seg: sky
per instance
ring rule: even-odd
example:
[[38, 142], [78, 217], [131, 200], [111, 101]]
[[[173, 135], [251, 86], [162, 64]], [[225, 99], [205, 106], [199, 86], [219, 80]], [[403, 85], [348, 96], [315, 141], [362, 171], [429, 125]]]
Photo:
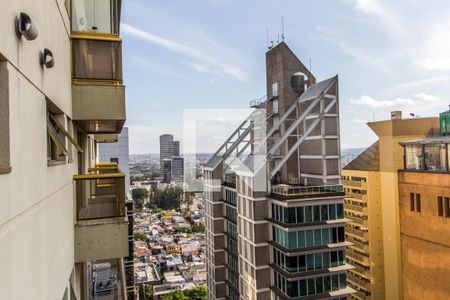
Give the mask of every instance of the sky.
[[[368, 146], [377, 139], [365, 123], [390, 118], [390, 111], [403, 110], [403, 116], [437, 116], [439, 112], [447, 110], [450, 103], [450, 1], [388, 0], [326, 0], [310, 1], [288, 0], [275, 1], [257, 0], [128, 0], [122, 2], [121, 35], [123, 39], [123, 64], [127, 103], [127, 122], [130, 138], [130, 154], [159, 153], [159, 135], [166, 133], [175, 134], [175, 139], [186, 140], [186, 116], [199, 109], [212, 120], [198, 122], [205, 131], [197, 135], [197, 152], [214, 152], [248, 111], [249, 101], [265, 95], [265, 53], [267, 49], [267, 36], [276, 43], [282, 31], [281, 20], [283, 16], [285, 41], [303, 63], [311, 68], [316, 78], [320, 81], [339, 74], [341, 148], [356, 148]], [[219, 109], [225, 109], [222, 116]]]

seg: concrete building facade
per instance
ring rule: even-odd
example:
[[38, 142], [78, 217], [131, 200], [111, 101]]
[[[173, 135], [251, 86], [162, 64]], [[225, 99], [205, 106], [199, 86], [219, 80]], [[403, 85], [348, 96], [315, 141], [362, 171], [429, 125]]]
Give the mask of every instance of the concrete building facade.
[[[354, 291], [346, 285], [346, 273], [352, 267], [345, 262], [345, 248], [348, 244], [344, 238], [344, 226], [347, 221], [344, 217], [343, 202], [344, 193], [340, 184], [338, 82], [337, 76], [317, 83], [315, 78], [283, 41], [266, 53], [267, 87], [267, 97], [264, 102], [251, 104], [256, 108], [267, 108], [263, 110], [256, 109], [248, 119], [243, 122], [204, 167], [208, 282], [208, 299], [343, 299]], [[227, 162], [234, 159], [241, 161], [238, 167]]]
[[[97, 135], [113, 135], [119, 133], [125, 120], [125, 100], [120, 69], [121, 65], [120, 54], [121, 41], [118, 32], [120, 1], [105, 1], [108, 5], [99, 5], [95, 13], [99, 18], [98, 24], [91, 24], [93, 12], [84, 0], [10, 1], [0, 3], [0, 129], [0, 252], [0, 299], [88, 299], [91, 292], [96, 296], [100, 286], [92, 283], [92, 277], [104, 271], [117, 275], [108, 292], [120, 299], [126, 299], [123, 271], [123, 257], [128, 255], [124, 194], [124, 176], [114, 164], [98, 164]], [[93, 26], [75, 29], [75, 21], [81, 19]], [[118, 71], [113, 74], [121, 77], [108, 78], [107, 67]], [[113, 210], [97, 209], [101, 193], [104, 206]], [[98, 180], [105, 181], [102, 186], [94, 183]], [[95, 54], [108, 59], [99, 61]], [[100, 63], [103, 69], [98, 74]], [[112, 45], [115, 50], [104, 46]]]
[[403, 299], [446, 299], [450, 297], [450, 283], [448, 279], [450, 275], [450, 218], [450, 177], [449, 154], [448, 150], [450, 139], [447, 133], [446, 120], [442, 119], [448, 116], [449, 112], [441, 114], [441, 133], [446, 135], [403, 142], [404, 152], [404, 167], [398, 173], [400, 230], [403, 295]]
[[402, 293], [401, 256], [399, 207], [393, 199], [398, 199], [397, 171], [402, 168], [404, 155], [400, 142], [421, 138], [435, 134], [439, 127], [439, 118], [426, 118], [402, 119], [400, 112], [393, 112], [391, 120], [367, 123], [369, 127], [379, 136], [379, 140], [364, 151], [344, 168], [342, 172], [344, 189], [346, 193], [345, 206], [345, 216], [353, 221], [346, 224], [346, 239], [354, 245], [348, 247], [347, 259], [356, 269], [350, 270], [347, 280], [349, 285], [358, 291], [350, 297], [357, 299], [402, 299]]

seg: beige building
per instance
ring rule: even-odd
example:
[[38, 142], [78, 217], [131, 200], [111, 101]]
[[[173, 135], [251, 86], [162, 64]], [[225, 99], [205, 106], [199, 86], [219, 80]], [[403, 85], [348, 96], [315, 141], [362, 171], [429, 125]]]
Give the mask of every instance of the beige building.
[[[450, 293], [450, 199], [449, 153], [448, 149], [450, 142], [448, 135], [417, 140], [413, 140], [403, 143], [405, 150], [405, 164], [403, 169], [399, 171], [399, 202], [401, 253], [403, 290], [404, 299], [450, 299]], [[441, 121], [445, 113], [448, 117], [448, 112], [441, 114]], [[441, 126], [446, 124], [441, 122]]]
[[345, 262], [345, 247], [351, 244], [345, 241], [344, 232], [345, 222], [343, 204], [344, 200], [339, 166], [340, 154], [338, 76], [319, 82], [283, 42], [266, 52], [267, 97], [264, 101], [251, 103], [255, 110], [230, 137], [205, 166], [205, 191], [208, 299], [255, 300], [278, 299], [344, 299], [355, 290], [347, 286], [346, 272], [353, 267]]
[[0, 125], [0, 299], [89, 299], [90, 295], [98, 298], [99, 294], [108, 295], [112, 299], [126, 299], [123, 257], [128, 256], [128, 223], [126, 218], [124, 176], [115, 164], [100, 164], [97, 158], [97, 141], [115, 141], [125, 121], [125, 100], [121, 69], [121, 41], [119, 34], [120, 1], [60, 0], [26, 1], [5, 0], [0, 3]]
[[367, 149], [345, 167], [342, 173], [344, 179], [343, 184], [346, 192], [345, 217], [354, 220], [346, 225], [346, 239], [354, 244], [348, 247], [347, 260], [356, 268], [350, 271], [348, 278], [349, 285], [359, 291], [351, 296], [357, 299], [403, 299], [401, 267], [401, 257], [400, 228], [398, 198], [398, 170], [403, 168], [404, 153], [400, 142], [421, 138], [435, 134], [439, 127], [439, 118], [429, 118], [401, 119], [401, 112], [393, 112], [391, 120], [367, 123], [368, 125], [379, 137], [378, 141]]

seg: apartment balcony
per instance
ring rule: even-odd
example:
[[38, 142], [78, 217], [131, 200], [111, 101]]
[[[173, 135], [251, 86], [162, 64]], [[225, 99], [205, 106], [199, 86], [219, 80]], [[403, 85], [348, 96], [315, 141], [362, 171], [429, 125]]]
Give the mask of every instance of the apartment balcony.
[[367, 292], [370, 292], [371, 290], [371, 282], [358, 277], [351, 273], [348, 273], [347, 276], [347, 281], [348, 281], [361, 289]]
[[357, 237], [363, 239], [367, 241], [369, 240], [369, 234], [367, 230], [362, 230], [364, 229], [357, 228], [350, 226], [346, 226], [345, 229], [345, 233], [354, 237]]
[[353, 245], [349, 246], [355, 248], [360, 251], [366, 253], [368, 253], [370, 250], [369, 246], [367, 242], [359, 241], [361, 240], [348, 236], [347, 236], [346, 240], [352, 243]]
[[351, 270], [350, 269], [350, 274], [352, 273], [355, 275], [357, 275], [367, 280], [368, 281], [370, 281], [372, 276], [369, 268], [361, 267], [358, 266]]
[[91, 265], [88, 283], [88, 289], [93, 300], [126, 300], [127, 298], [126, 278], [123, 259], [122, 258], [93, 261]]
[[224, 180], [223, 185], [226, 186], [233, 188], [236, 188], [236, 174], [234, 173], [226, 173], [224, 177]]
[[364, 194], [354, 193], [349, 192], [345, 194], [346, 198], [350, 198], [360, 200], [364, 200], [363, 196], [365, 196]]
[[350, 223], [354, 223], [355, 224], [363, 227], [368, 228], [368, 219], [363, 217], [357, 216], [353, 214], [351, 214], [344, 210], [345, 217], [349, 219], [350, 219]]
[[361, 214], [368, 214], [368, 210], [367, 206], [357, 205], [348, 203], [348, 201], [345, 201], [344, 205], [344, 209], [349, 211]]
[[116, 164], [112, 163], [98, 164], [95, 168], [89, 169], [90, 173], [82, 175], [75, 175], [74, 179], [76, 183], [76, 213], [75, 236], [75, 262], [81, 262], [93, 260], [108, 259], [128, 256], [128, 223], [125, 211], [125, 174], [119, 172]]
[[367, 184], [366, 182], [360, 181], [342, 180], [342, 185], [346, 187], [362, 188], [366, 186]]
[[344, 196], [344, 194], [342, 185], [332, 185], [310, 186], [305, 186], [282, 184], [273, 185], [271, 189], [271, 197], [279, 200], [298, 199], [316, 197]]
[[362, 254], [360, 254], [356, 252], [351, 249], [348, 249], [346, 252], [346, 257], [353, 261], [355, 261], [361, 264], [366, 266], [370, 266], [370, 258]]
[[72, 74], [73, 79], [72, 92], [72, 97], [73, 119], [88, 133], [120, 133], [126, 119], [125, 102], [125, 88], [122, 84], [122, 65], [121, 40], [118, 36], [112, 35], [108, 36], [95, 34], [78, 33], [72, 35], [72, 63], [73, 67]]

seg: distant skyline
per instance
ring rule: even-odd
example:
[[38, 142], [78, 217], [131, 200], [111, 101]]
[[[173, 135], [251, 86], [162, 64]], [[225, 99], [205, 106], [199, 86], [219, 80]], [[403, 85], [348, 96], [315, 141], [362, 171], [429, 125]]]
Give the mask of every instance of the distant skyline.
[[[164, 1], [148, 1], [128, 0], [123, 3], [122, 23], [124, 80], [127, 87], [127, 122], [130, 138], [130, 154], [159, 153], [159, 135], [166, 133], [172, 134], [182, 143], [183, 110], [195, 108], [248, 108], [249, 101], [265, 94], [265, 76], [266, 28], [275, 42], [281, 32], [281, 17], [284, 16], [286, 43], [307, 66], [312, 65], [312, 71], [320, 81], [338, 73], [340, 82], [341, 148], [356, 148], [369, 146], [376, 138], [366, 125], [366, 121], [389, 119], [391, 110], [402, 110], [405, 118], [411, 113], [423, 116], [437, 116], [439, 112], [447, 110], [450, 102], [450, 38], [450, 3], [446, 1], [431, 1], [405, 0], [397, 1], [351, 0], [310, 2], [287, 0], [281, 5], [272, 1], [195, 0], [188, 3], [182, 0]], [[213, 152], [234, 128], [220, 123], [215, 142], [198, 142], [198, 152]]]

